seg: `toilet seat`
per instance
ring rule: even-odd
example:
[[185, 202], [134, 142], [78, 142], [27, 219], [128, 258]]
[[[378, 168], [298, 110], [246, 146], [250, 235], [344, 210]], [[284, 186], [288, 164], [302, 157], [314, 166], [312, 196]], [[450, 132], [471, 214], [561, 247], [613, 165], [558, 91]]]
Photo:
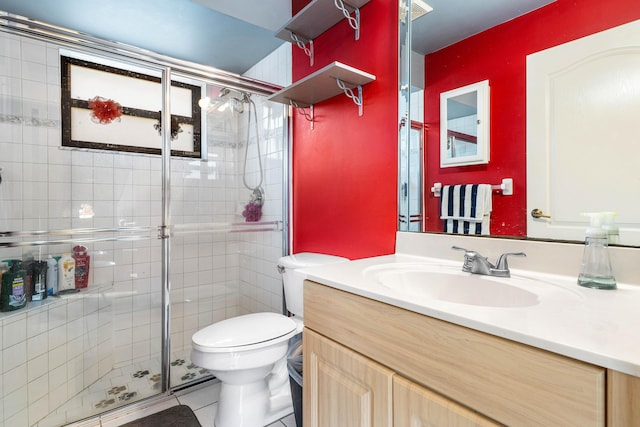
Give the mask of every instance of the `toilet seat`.
[[206, 353], [247, 351], [271, 345], [275, 342], [288, 339], [298, 332], [298, 324], [290, 318], [278, 313], [255, 313], [231, 318], [213, 324], [195, 333], [192, 338], [193, 349]]

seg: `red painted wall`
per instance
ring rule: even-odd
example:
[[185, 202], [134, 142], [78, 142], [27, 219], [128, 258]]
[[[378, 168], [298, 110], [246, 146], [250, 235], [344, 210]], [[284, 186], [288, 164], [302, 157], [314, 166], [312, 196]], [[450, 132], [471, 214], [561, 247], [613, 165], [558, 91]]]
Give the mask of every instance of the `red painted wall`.
[[[310, 66], [308, 57], [293, 45], [293, 82], [298, 80], [334, 61], [338, 61], [376, 75], [377, 80], [363, 87], [363, 116], [359, 118], [357, 105], [342, 94], [314, 106], [314, 130], [302, 115], [294, 110], [293, 117], [293, 252], [309, 251], [343, 256], [353, 259], [392, 253], [395, 248], [395, 233], [397, 226], [397, 110], [398, 95], [397, 46], [397, 6], [395, 0], [373, 0], [360, 9], [361, 17], [360, 41], [354, 40], [354, 31], [344, 19], [314, 41], [315, 57], [314, 66]], [[292, 0], [294, 14], [305, 5], [304, 1]]]
[[[640, 0], [559, 0], [549, 5], [426, 56], [425, 61], [426, 82], [425, 101], [425, 122], [428, 126], [426, 149], [426, 188], [430, 189], [435, 181], [445, 184], [476, 183], [499, 184], [502, 178], [510, 177], [514, 178], [514, 196], [494, 195], [491, 229], [491, 234], [525, 236], [527, 215], [526, 198], [526, 55], [625, 23], [640, 19]], [[439, 168], [440, 93], [488, 78], [490, 86], [491, 153], [489, 165], [448, 168]], [[442, 229], [437, 198], [430, 193], [426, 196], [427, 230], [438, 231]]]

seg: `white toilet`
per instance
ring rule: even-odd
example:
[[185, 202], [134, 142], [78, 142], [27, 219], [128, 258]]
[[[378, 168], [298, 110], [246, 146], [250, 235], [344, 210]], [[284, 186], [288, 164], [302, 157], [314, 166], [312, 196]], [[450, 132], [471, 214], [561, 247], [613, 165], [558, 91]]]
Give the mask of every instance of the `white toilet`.
[[220, 397], [214, 423], [215, 427], [263, 427], [292, 412], [291, 395], [285, 357], [289, 339], [303, 330], [303, 282], [305, 275], [295, 271], [301, 268], [349, 261], [345, 258], [315, 253], [300, 253], [280, 258], [278, 262], [278, 269], [283, 275], [286, 308], [295, 316], [289, 317], [275, 313], [256, 313], [231, 318], [211, 325], [195, 333], [192, 338], [191, 361], [198, 366], [208, 369], [221, 381]]

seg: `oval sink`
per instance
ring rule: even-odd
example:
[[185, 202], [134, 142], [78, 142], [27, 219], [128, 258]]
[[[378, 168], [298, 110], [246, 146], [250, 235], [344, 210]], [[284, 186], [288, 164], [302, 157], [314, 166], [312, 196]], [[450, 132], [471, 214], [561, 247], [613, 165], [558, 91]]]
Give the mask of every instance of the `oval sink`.
[[462, 272], [459, 267], [414, 263], [398, 263], [369, 267], [363, 272], [366, 278], [375, 282], [382, 286], [413, 298], [430, 299], [451, 303], [489, 307], [504, 307], [509, 308], [533, 306], [540, 303], [541, 298], [557, 292], [570, 292], [565, 289], [552, 284], [521, 276], [514, 276], [506, 278], [478, 275]]

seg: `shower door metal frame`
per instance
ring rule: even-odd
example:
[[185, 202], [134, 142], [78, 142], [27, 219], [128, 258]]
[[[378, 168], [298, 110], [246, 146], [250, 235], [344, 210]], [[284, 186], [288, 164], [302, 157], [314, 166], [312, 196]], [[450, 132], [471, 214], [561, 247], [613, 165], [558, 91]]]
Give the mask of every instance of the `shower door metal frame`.
[[[162, 323], [161, 327], [162, 347], [161, 361], [162, 393], [167, 392], [170, 388], [170, 352], [171, 348], [170, 323], [171, 318], [170, 293], [170, 236], [171, 214], [170, 210], [171, 168], [171, 138], [169, 126], [161, 126], [162, 150], [162, 213], [159, 237], [162, 241], [161, 247], [162, 266], [161, 279], [163, 287], [162, 292]], [[166, 66], [162, 74], [162, 104], [161, 119], [164, 124], [171, 123], [170, 95], [171, 83], [171, 66]]]

